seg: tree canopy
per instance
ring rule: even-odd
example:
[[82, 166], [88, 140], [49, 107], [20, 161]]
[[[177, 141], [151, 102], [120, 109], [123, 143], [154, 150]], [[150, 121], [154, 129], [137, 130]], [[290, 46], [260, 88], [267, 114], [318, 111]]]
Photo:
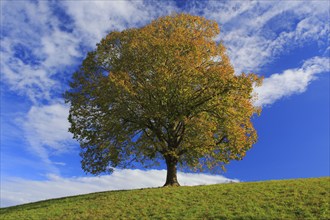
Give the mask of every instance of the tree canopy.
[[124, 168], [135, 162], [146, 164], [164, 159], [167, 165], [167, 179], [165, 185], [178, 185], [176, 174], [177, 165], [196, 169], [211, 168], [215, 166], [222, 166], [232, 160], [241, 160], [256, 141], [257, 135], [250, 118], [261, 110], [253, 106], [253, 87], [261, 84], [261, 78], [254, 74], [236, 74], [225, 51], [224, 45], [213, 40], [220, 33], [217, 23], [202, 17], [185, 14], [179, 14], [159, 18], [144, 27], [128, 29], [120, 32], [114, 31], [108, 34], [97, 46], [96, 50], [89, 52], [78, 71], [74, 72], [70, 88], [65, 95], [66, 101], [71, 104], [69, 119], [71, 126], [69, 130], [79, 142], [81, 147], [82, 169], [95, 175], [104, 172], [112, 172], [114, 167]]

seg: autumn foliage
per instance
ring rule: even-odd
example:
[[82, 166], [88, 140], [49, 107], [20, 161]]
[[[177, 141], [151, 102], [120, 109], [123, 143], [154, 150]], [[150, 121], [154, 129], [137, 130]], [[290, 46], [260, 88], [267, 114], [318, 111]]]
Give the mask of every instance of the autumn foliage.
[[97, 49], [89, 53], [78, 71], [74, 73], [71, 88], [65, 95], [67, 100], [71, 105], [69, 120], [71, 124], [70, 130], [81, 145], [82, 169], [93, 174], [110, 171], [115, 167], [127, 167], [138, 162], [149, 166], [163, 158], [166, 162], [168, 173], [165, 185], [178, 185], [176, 175], [177, 165], [198, 170], [226, 164], [233, 160], [241, 160], [256, 141], [257, 135], [250, 118], [260, 110], [253, 106], [253, 88], [262, 82], [255, 74], [245, 74], [235, 75], [234, 70], [227, 56], [223, 45], [214, 41], [219, 32], [218, 23], [201, 17], [184, 14], [160, 17], [142, 28], [127, 29], [121, 32], [111, 32], [97, 45]]

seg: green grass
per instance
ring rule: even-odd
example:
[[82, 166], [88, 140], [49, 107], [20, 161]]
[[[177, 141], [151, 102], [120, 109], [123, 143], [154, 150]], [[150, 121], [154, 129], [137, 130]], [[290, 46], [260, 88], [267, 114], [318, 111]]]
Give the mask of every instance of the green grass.
[[258, 182], [238, 183], [222, 184], [203, 186], [168, 188], [154, 188], [148, 189], [104, 192], [44, 201], [0, 209], [0, 219], [77, 219], [199, 219], [330, 219], [329, 207], [330, 205], [330, 177], [324, 177], [322, 178], [302, 179]]

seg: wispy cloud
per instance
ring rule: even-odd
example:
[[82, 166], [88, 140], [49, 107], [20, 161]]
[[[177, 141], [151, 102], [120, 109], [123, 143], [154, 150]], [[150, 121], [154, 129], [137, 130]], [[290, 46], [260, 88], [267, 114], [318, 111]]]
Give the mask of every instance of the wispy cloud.
[[128, 28], [140, 26], [162, 15], [170, 14], [173, 11], [177, 10], [172, 1], [160, 1], [153, 5], [152, 2], [144, 1], [82, 1], [78, 2], [72, 1], [63, 1], [63, 7], [68, 14], [74, 21], [74, 32], [79, 32], [82, 39], [87, 42], [90, 47], [94, 47], [107, 32], [114, 30], [122, 30]]
[[161, 15], [170, 13], [173, 9], [172, 3], [160, 3], [155, 5], [142, 1], [63, 1], [55, 4], [48, 1], [24, 1], [19, 4], [15, 2], [6, 1], [1, 4], [3, 13], [1, 14], [2, 22], [1, 26], [2, 32], [2, 45], [1, 49], [2, 57], [1, 74], [11, 90], [27, 96], [32, 102], [37, 103], [42, 100], [47, 102], [63, 91], [62, 80], [69, 78], [65, 75], [70, 75], [81, 59], [86, 55], [87, 51], [92, 50], [105, 34], [112, 30], [120, 30], [141, 25]]
[[215, 20], [219, 23], [222, 31], [218, 39], [223, 41], [227, 48], [230, 57], [237, 73], [246, 72], [257, 72], [266, 64], [271, 62], [280, 55], [289, 53], [294, 48], [301, 47], [311, 42], [316, 42], [320, 44], [326, 44], [330, 33], [329, 26], [327, 22], [330, 18], [327, 8], [329, 7], [329, 2], [325, 1], [232, 1], [228, 2], [218, 1], [209, 1], [203, 8], [198, 10], [205, 16]]
[[81, 58], [82, 54], [78, 51], [79, 41], [75, 36], [60, 30], [61, 21], [54, 16], [50, 6], [47, 1], [33, 2], [29, 1], [19, 2], [21, 3], [6, 1], [1, 4], [2, 8], [2, 43], [1, 52], [2, 58], [1, 73], [4, 81], [6, 82], [10, 89], [29, 98], [32, 102], [36, 103], [40, 101], [51, 100], [56, 92], [61, 86], [60, 82], [54, 79], [64, 71], [66, 65], [75, 65], [77, 58]]
[[32, 106], [30, 110], [25, 117], [19, 120], [23, 126], [25, 137], [30, 147], [30, 151], [36, 155], [54, 171], [54, 168], [56, 171], [55, 165], [59, 165], [54, 163], [50, 159], [50, 155], [58, 155], [62, 153], [67, 153], [74, 149], [76, 145], [72, 138], [72, 134], [68, 132], [69, 124], [67, 118], [69, 110], [67, 106], [63, 104], [57, 103], [55, 104], [39, 106]]
[[47, 1], [34, 1], [14, 2], [6, 1], [0, 4], [2, 8], [1, 41], [1, 77], [9, 89], [29, 99], [32, 104], [29, 111], [18, 119], [19, 123], [23, 125], [24, 136], [28, 143], [28, 148], [31, 152], [40, 157], [53, 172], [57, 169], [49, 156], [67, 152], [73, 149], [72, 135], [68, 132], [68, 107], [56, 101], [67, 86], [67, 81], [78, 64], [88, 51], [93, 49], [97, 43], [111, 30], [121, 30], [127, 28], [139, 26], [163, 14], [167, 14], [174, 10], [171, 2], [165, 2], [154, 5], [146, 1], [82, 1], [78, 2], [72, 1], [65, 1], [54, 3]]
[[325, 72], [330, 73], [330, 57], [313, 57], [313, 58], [306, 60], [300, 68], [295, 68], [286, 70], [280, 74], [274, 74], [264, 80], [262, 87], [256, 87], [255, 90], [258, 96], [258, 100], [256, 100], [255, 105], [258, 106], [262, 106], [271, 104], [280, 99], [295, 94], [301, 93], [305, 91], [310, 83], [317, 78], [317, 74], [323, 73]]
[[[1, 19], [1, 81], [11, 90], [25, 97], [31, 101], [30, 110], [22, 112], [20, 123], [23, 127], [24, 137], [28, 143], [27, 147], [30, 151], [39, 156], [46, 166], [49, 172], [56, 172], [58, 165], [63, 165], [61, 161], [53, 162], [50, 155], [65, 153], [75, 149], [72, 144], [71, 135], [67, 131], [69, 125], [67, 121], [68, 107], [56, 100], [67, 86], [67, 80], [89, 50], [93, 49], [96, 43], [110, 31], [141, 26], [162, 15], [166, 15], [176, 11], [181, 12], [175, 5], [173, 1], [144, 1], [60, 1], [55, 3], [51, 1], [22, 1], [18, 3], [14, 1], [4, 1], [0, 3], [2, 8]], [[228, 49], [228, 53], [237, 72], [250, 71], [257, 72], [266, 64], [273, 61], [279, 55], [289, 53], [292, 48], [301, 47], [311, 42], [321, 45], [328, 43], [329, 27], [327, 22], [330, 18], [328, 13], [329, 1], [263, 1], [210, 1], [202, 2], [194, 1], [195, 6], [188, 8], [185, 12], [198, 14], [217, 21], [222, 28], [222, 32], [218, 39], [223, 41]], [[290, 69], [266, 78], [262, 87], [255, 89], [260, 96], [255, 105], [268, 105], [284, 97], [305, 91], [308, 85], [319, 73], [329, 71], [327, 64], [329, 58], [315, 57], [308, 60], [299, 68]], [[320, 51], [321, 56], [328, 56], [329, 48], [325, 51]], [[69, 182], [77, 179], [72, 178]]]
[[[111, 175], [107, 175], [96, 177], [76, 177], [66, 178], [52, 174], [48, 174], [48, 180], [43, 181], [39, 181], [16, 178], [8, 179], [1, 183], [1, 207], [9, 206], [32, 202], [42, 200], [89, 193], [110, 190], [131, 189], [135, 189], [153, 187], [159, 187], [164, 184], [166, 176], [166, 170], [150, 170], [146, 171], [140, 170], [117, 170]], [[233, 182], [238, 182], [238, 179], [229, 179], [223, 176], [218, 175], [198, 174], [178, 172], [178, 178], [182, 185], [190, 186]]]
[[[209, 1], [203, 8], [198, 10], [206, 16], [219, 22], [222, 32], [218, 39], [223, 41], [226, 46], [235, 70], [238, 74], [242, 72], [257, 72], [263, 67], [269, 63], [273, 62], [278, 57], [283, 54], [288, 54], [295, 48], [303, 47], [313, 42], [321, 46], [327, 44], [330, 33], [330, 27], [326, 21], [330, 19], [330, 15], [328, 12], [329, 2], [323, 1], [235, 1], [227, 2], [213, 1]], [[287, 97], [291, 95], [304, 92], [307, 88], [310, 82], [316, 79], [316, 75], [320, 73], [329, 72], [329, 59], [325, 57], [311, 57], [299, 68], [287, 69], [280, 74], [262, 73], [264, 75], [271, 75], [265, 79], [262, 87], [256, 88], [259, 97], [254, 105], [261, 106], [272, 104], [283, 97]], [[321, 52], [322, 55], [326, 54], [326, 51]]]
[[[175, 5], [173, 1], [160, 2], [156, 4], [146, 1], [97, 1], [87, 2], [64, 1], [56, 4], [45, 1], [27, 2], [18, 3], [7, 1], [2, 4], [2, 58], [1, 73], [6, 83], [15, 91], [27, 96], [36, 104], [40, 100], [50, 100], [61, 92], [65, 86], [60, 79], [67, 78], [87, 52], [93, 48], [98, 41], [110, 31], [140, 26], [159, 16], [180, 10]], [[302, 46], [309, 42], [326, 43], [330, 31], [326, 21], [330, 19], [327, 9], [329, 5], [326, 1], [286, 1], [282, 2], [274, 1], [209, 1], [202, 4], [195, 3], [196, 7], [190, 7], [187, 12], [199, 14], [215, 20], [220, 24], [222, 31], [219, 39], [223, 40], [228, 49], [228, 53], [237, 72], [246, 71], [258, 72], [261, 67], [283, 53], [288, 53], [292, 48]]]

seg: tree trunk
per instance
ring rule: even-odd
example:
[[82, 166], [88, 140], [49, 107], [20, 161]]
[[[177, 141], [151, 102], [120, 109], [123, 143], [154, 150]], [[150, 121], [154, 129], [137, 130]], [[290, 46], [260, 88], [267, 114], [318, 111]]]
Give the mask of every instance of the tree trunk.
[[177, 179], [177, 162], [178, 162], [176, 158], [170, 156], [166, 156], [165, 158], [167, 167], [167, 171], [166, 184], [165, 182], [164, 187], [173, 186], [180, 186]]

